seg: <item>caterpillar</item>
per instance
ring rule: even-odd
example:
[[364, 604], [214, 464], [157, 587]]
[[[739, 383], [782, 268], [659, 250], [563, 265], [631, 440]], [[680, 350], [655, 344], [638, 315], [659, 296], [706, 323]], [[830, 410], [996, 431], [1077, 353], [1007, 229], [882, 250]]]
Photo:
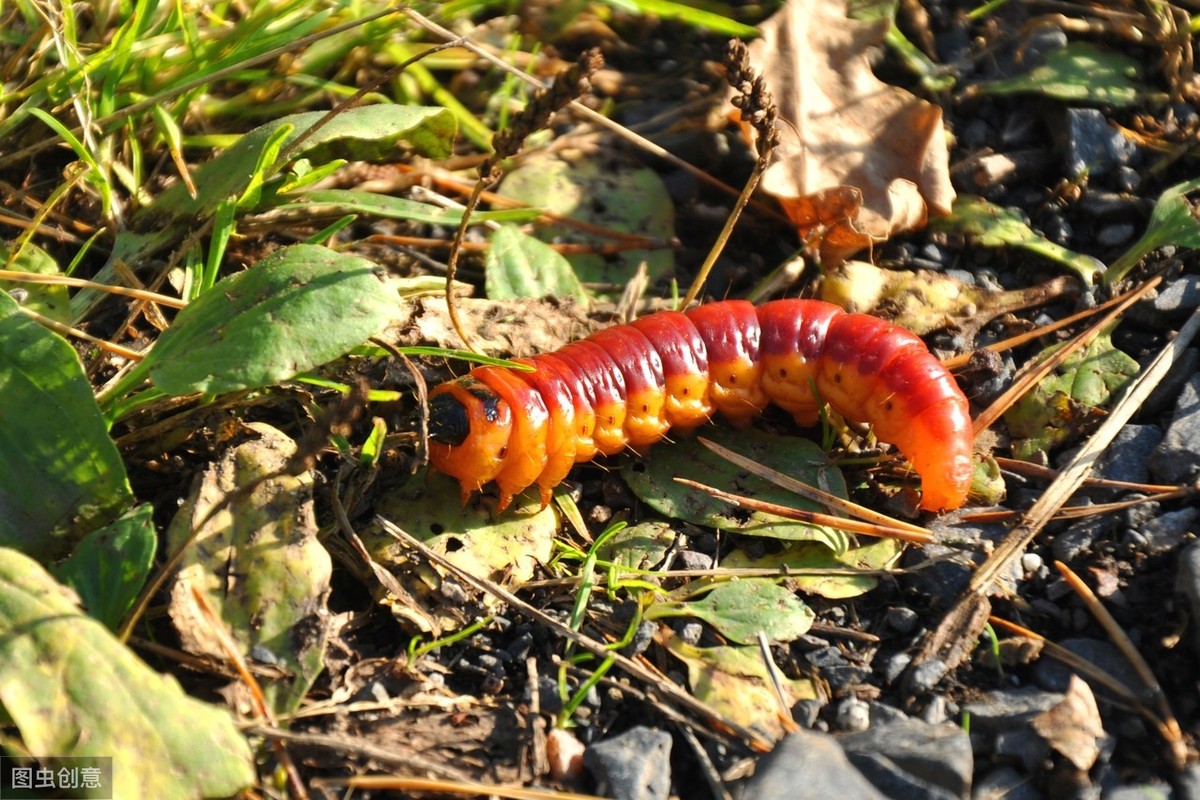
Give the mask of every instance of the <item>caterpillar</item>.
[[771, 403], [782, 408], [805, 427], [816, 423], [822, 401], [850, 421], [870, 423], [879, 439], [893, 445], [907, 458], [921, 479], [923, 509], [941, 512], [964, 504], [972, 473], [973, 434], [968, 402], [951, 375], [914, 334], [874, 316], [850, 313], [822, 301], [793, 299], [768, 302], [757, 307], [744, 300], [702, 304], [686, 312], [665, 311], [602, 330], [551, 353], [516, 360], [532, 372], [482, 365], [463, 377], [440, 384], [429, 393], [431, 465], [458, 480], [464, 497], [494, 480], [498, 486], [502, 511], [515, 494], [536, 483], [544, 506], [574, 464], [631, 449], [639, 454], [671, 432], [689, 432], [704, 424], [717, 412], [734, 426], [746, 426]]

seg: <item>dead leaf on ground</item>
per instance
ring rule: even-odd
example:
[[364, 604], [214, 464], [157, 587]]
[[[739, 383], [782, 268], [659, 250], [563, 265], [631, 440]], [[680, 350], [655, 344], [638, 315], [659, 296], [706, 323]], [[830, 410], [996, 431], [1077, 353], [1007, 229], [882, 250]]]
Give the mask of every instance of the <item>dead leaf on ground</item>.
[[781, 140], [762, 182], [763, 190], [777, 197], [803, 237], [821, 235], [820, 256], [827, 267], [896, 233], [923, 227], [929, 214], [948, 215], [955, 196], [949, 177], [947, 148], [940, 109], [902, 89], [880, 82], [871, 70], [866, 51], [881, 42], [889, 22], [867, 23], [847, 19], [844, 0], [792, 0], [760, 26], [762, 37], [750, 45], [751, 62], [763, 76], [779, 107]]
[[968, 285], [948, 275], [923, 271], [886, 270], [862, 261], [850, 260], [825, 275], [822, 281], [821, 298], [853, 312], [878, 314], [919, 335], [948, 328], [958, 331], [970, 347], [981, 328], [1002, 315], [1049, 302], [1077, 291], [1074, 281], [1064, 277], [1053, 279], [1037, 286], [1010, 291], [992, 290], [985, 287]]
[[1057, 753], [1065, 758], [1080, 771], [1086, 772], [1094, 765], [1100, 753], [1102, 743], [1107, 738], [1094, 696], [1087, 683], [1076, 675], [1072, 675], [1068, 690], [1061, 702], [1035, 717], [1031, 722], [1032, 729]]

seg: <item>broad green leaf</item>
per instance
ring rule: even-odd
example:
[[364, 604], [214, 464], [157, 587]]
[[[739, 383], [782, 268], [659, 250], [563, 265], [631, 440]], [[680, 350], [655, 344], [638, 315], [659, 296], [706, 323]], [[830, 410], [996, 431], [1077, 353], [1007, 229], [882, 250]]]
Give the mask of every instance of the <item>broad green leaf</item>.
[[976, 84], [972, 90], [977, 93], [999, 96], [1019, 94], [1039, 94], [1066, 102], [1100, 104], [1122, 107], [1131, 105], [1150, 92], [1137, 80], [1142, 71], [1142, 62], [1125, 54], [1101, 48], [1086, 42], [1075, 41], [1047, 54], [1044, 63], [1021, 75], [1006, 79]]
[[[788, 520], [759, 512], [744, 512], [697, 490], [679, 484], [674, 478], [687, 478], [703, 484], [760, 500], [811, 511], [825, 511], [821, 507], [759, 478], [751, 476], [701, 445], [695, 438], [687, 438], [673, 444], [655, 446], [645, 457], [622, 470], [626, 482], [642, 501], [666, 517], [740, 534], [790, 540], [813, 540], [821, 542], [838, 552], [844, 551], [850, 542], [843, 532]], [[819, 446], [806, 439], [769, 434], [754, 430], [704, 429], [704, 437], [784, 474], [840, 497], [846, 497], [846, 487], [840, 471], [831, 465]]]
[[220, 618], [244, 656], [283, 665], [293, 679], [260, 680], [269, 703], [278, 715], [294, 711], [322, 670], [327, 637], [325, 604], [332, 568], [329, 554], [317, 539], [318, 530], [313, 509], [311, 474], [279, 475], [297, 448], [290, 438], [264, 423], [249, 423], [258, 436], [228, 452], [206, 471], [173, 520], [167, 537], [172, 553], [185, 544], [192, 532], [216, 507], [240, 489], [256, 487], [213, 515], [187, 550], [171, 592], [170, 614], [186, 651], [221, 658], [228, 656], [193, 593], [200, 593]]
[[[758, 646], [737, 647], [723, 646], [704, 648], [692, 646], [672, 634], [668, 636], [664, 646], [677, 658], [686, 664], [691, 688], [695, 697], [734, 721], [749, 726], [757, 726], [778, 738], [784, 733], [779, 716], [779, 703], [772, 688], [772, 681]], [[779, 684], [788, 707], [799, 701], [818, 697], [815, 685], [808, 679], [789, 679], [779, 675]]]
[[697, 599], [682, 601], [663, 600], [654, 603], [644, 611], [647, 619], [686, 616], [696, 617], [709, 623], [729, 639], [744, 644], [754, 643], [761, 632], [770, 642], [781, 643], [793, 641], [808, 632], [815, 620], [815, 613], [791, 592], [771, 579], [747, 578], [719, 583]]
[[56, 577], [78, 593], [88, 613], [115, 631], [142, 589], [153, 565], [158, 537], [153, 522], [153, 506], [142, 504], [112, 523], [91, 533], [83, 539], [68, 558], [53, 569]]
[[548, 245], [523, 233], [516, 226], [506, 225], [494, 232], [485, 262], [486, 293], [489, 299], [498, 300], [552, 296], [570, 296], [581, 302], [587, 303], [587, 294], [567, 259]]
[[1200, 178], [1170, 186], [1161, 194], [1154, 207], [1148, 227], [1143, 236], [1109, 267], [1105, 274], [1104, 281], [1109, 284], [1119, 281], [1149, 253], [1163, 246], [1172, 245], [1193, 249], [1200, 248], [1200, 220], [1197, 220], [1195, 209], [1186, 196], [1200, 188]]
[[[1096, 423], [1102, 414], [1100, 409], [1137, 374], [1139, 367], [1135, 360], [1113, 346], [1110, 335], [1100, 335], [1084, 350], [1073, 355], [1056, 371], [1045, 378], [1006, 412], [1004, 418], [1013, 441], [1012, 448], [1015, 457], [1025, 460], [1043, 460], [1046, 453], [1054, 446], [1074, 439], [1090, 424]], [[1043, 352], [1040, 357], [1046, 357], [1061, 345], [1054, 345]]]
[[1086, 285], [1092, 285], [1095, 276], [1104, 269], [1103, 263], [1093, 257], [1073, 252], [1052, 242], [1032, 230], [1015, 210], [999, 207], [980, 197], [961, 194], [954, 203], [951, 216], [930, 220], [929, 226], [932, 231], [957, 233], [967, 236], [974, 244], [985, 247], [1020, 247], [1059, 263], [1076, 273]]
[[[339, 158], [361, 161], [396, 162], [412, 151], [432, 159], [450, 155], [455, 132], [454, 118], [445, 109], [419, 106], [371, 105], [351, 109], [332, 118], [287, 156], [290, 161], [304, 156], [312, 165]], [[142, 230], [176, 221], [189, 221], [211, 214], [218, 203], [231, 196], [242, 197], [258, 174], [259, 161], [278, 129], [290, 126], [292, 131], [281, 144], [284, 151], [327, 115], [317, 110], [286, 116], [249, 131], [224, 152], [197, 168], [192, 174], [199, 196], [192, 198], [183, 184], [172, 186], [134, 218], [135, 225]]]
[[[674, 211], [672, 202], [662, 181], [653, 170], [591, 158], [568, 162], [552, 157], [535, 157], [525, 161], [506, 176], [499, 190], [500, 194], [548, 211], [620, 233], [632, 234], [663, 242], [662, 248], [629, 250], [609, 255], [593, 254], [575, 254], [567, 257], [578, 279], [586, 285], [600, 284], [600, 294], [620, 295], [644, 260], [650, 281], [668, 274], [674, 265], [674, 255], [668, 244], [674, 234]], [[582, 231], [563, 222], [539, 227], [536, 234], [542, 241], [588, 244], [599, 247], [620, 244], [620, 239]]]
[[179, 312], [171, 326], [163, 332], [138, 371], [147, 372], [156, 387], [170, 395], [183, 395], [198, 392], [216, 394], [271, 385], [338, 358], [379, 331], [396, 313], [397, 295], [381, 281], [374, 264], [364, 259], [312, 245], [295, 245], [273, 253], [244, 272], [225, 279]]
[[24, 316], [8, 293], [0, 292], [0, 445], [0, 546], [13, 547], [41, 561], [64, 556], [80, 536], [116, 517], [133, 499], [120, 456], [110, 437], [77, 354], [65, 340]]
[[175, 678], [153, 672], [98, 621], [80, 612], [69, 590], [56, 582], [39, 564], [14, 550], [0, 547], [0, 705], [19, 733], [23, 747], [33, 753], [77, 757], [113, 757], [113, 798], [128, 799], [231, 797], [255, 781], [253, 753], [226, 710], [200, 702], [185, 695]]
[[893, 539], [866, 540], [865, 543], [839, 554], [822, 545], [809, 542], [793, 543], [780, 552], [753, 555], [745, 548], [735, 549], [723, 558], [720, 565], [722, 569], [772, 569], [787, 573], [789, 585], [801, 591], [833, 599], [846, 599], [859, 596], [876, 587], [879, 578], [871, 574], [860, 574], [855, 571], [873, 572], [892, 568], [903, 549], [903, 544]]
[[[70, 320], [70, 299], [67, 287], [63, 285], [35, 283], [19, 281], [0, 280], [0, 292], [7, 292], [17, 288], [28, 295], [21, 305], [50, 319], [67, 324]], [[49, 254], [32, 242], [26, 242], [17, 258], [8, 264], [11, 252], [4, 244], [0, 242], [0, 268], [42, 275], [61, 275], [57, 264]]]

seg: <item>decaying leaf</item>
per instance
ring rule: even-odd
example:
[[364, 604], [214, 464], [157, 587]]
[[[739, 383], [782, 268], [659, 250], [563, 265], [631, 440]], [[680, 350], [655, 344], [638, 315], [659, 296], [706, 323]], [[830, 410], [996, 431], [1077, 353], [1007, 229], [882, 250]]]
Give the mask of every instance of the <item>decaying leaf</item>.
[[[687, 665], [689, 683], [695, 696], [734, 721], [749, 726], [757, 726], [778, 739], [785, 732], [780, 718], [781, 709], [771, 686], [767, 668], [758, 647], [738, 647], [722, 646], [703, 648], [692, 646], [672, 634], [662, 634], [662, 644], [676, 657]], [[806, 679], [789, 679], [781, 676], [779, 683], [785, 695], [786, 711], [797, 701], [817, 698], [817, 692], [812, 682]]]
[[[1058, 444], [1068, 442], [1081, 433], [1088, 423], [1103, 415], [1101, 408], [1137, 374], [1139, 367], [1136, 361], [1113, 345], [1110, 335], [1101, 335], [1082, 351], [1073, 355], [1057, 370], [1043, 380], [1008, 410], [1004, 417], [1012, 440], [1013, 457], [1045, 463], [1047, 451]], [[1043, 357], [1060, 345], [1056, 345], [1043, 353]]]
[[850, 260], [825, 275], [820, 286], [822, 299], [839, 305], [851, 312], [880, 314], [901, 326], [919, 335], [946, 328], [955, 329], [970, 344], [980, 329], [1001, 315], [1046, 303], [1076, 290], [1071, 279], [1060, 278], [1029, 288], [1007, 291], [995, 291], [967, 284], [950, 276], [926, 271], [885, 270], [862, 261]]
[[1107, 738], [1094, 696], [1088, 684], [1077, 675], [1072, 675], [1068, 689], [1062, 701], [1032, 719], [1031, 727], [1049, 745], [1051, 749], [1065, 758], [1080, 771], [1088, 772], [1095, 763], [1100, 753], [1102, 743]]
[[[433, 472], [416, 476], [380, 498], [375, 510], [471, 575], [509, 586], [517, 586], [531, 579], [539, 564], [549, 562], [558, 521], [551, 505], [543, 509], [530, 491], [516, 497], [510, 509], [497, 518], [494, 513], [495, 500], [476, 496], [464, 506], [456, 480]], [[418, 605], [413, 608], [394, 608], [394, 613], [404, 622], [413, 623], [418, 616], [432, 621], [434, 630], [456, 630], [464, 621], [461, 607], [445, 602], [440, 575], [418, 559], [413, 559], [408, 549], [372, 523], [359, 534], [373, 557], [397, 574], [401, 584], [411, 595], [403, 601]], [[496, 602], [489, 596], [480, 602]]]
[[866, 51], [881, 42], [889, 21], [866, 23], [848, 19], [843, 0], [789, 0], [782, 9], [760, 26], [762, 37], [750, 45], [751, 61], [767, 82], [780, 111], [781, 142], [762, 181], [763, 190], [777, 197], [803, 237], [821, 236], [821, 258], [827, 266], [898, 232], [923, 227], [929, 214], [947, 215], [955, 195], [949, 178], [948, 155], [940, 109], [904, 90], [879, 81], [871, 70]]
[[[226, 653], [209, 620], [196, 603], [192, 591], [200, 591], [247, 656], [285, 667], [294, 679], [267, 683], [263, 690], [278, 711], [294, 710], [322, 669], [326, 632], [322, 621], [331, 573], [330, 555], [317, 540], [317, 526], [313, 510], [311, 475], [270, 477], [214, 515], [189, 548], [171, 594], [170, 613], [186, 650], [225, 659]], [[251, 423], [259, 438], [238, 446], [207, 471], [173, 521], [168, 535], [172, 551], [179, 547], [216, 504], [234, 492], [280, 470], [296, 449], [291, 439], [266, 424]]]

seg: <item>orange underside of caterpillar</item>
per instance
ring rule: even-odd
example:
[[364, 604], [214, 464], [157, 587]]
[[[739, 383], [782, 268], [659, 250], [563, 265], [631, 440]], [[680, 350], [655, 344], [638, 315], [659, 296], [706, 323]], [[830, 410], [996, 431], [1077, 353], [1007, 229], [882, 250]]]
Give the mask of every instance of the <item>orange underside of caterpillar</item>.
[[499, 487], [501, 511], [515, 494], [536, 483], [544, 505], [574, 464], [630, 449], [641, 453], [671, 431], [687, 433], [719, 414], [732, 425], [746, 426], [771, 403], [791, 413], [800, 425], [814, 425], [822, 401], [850, 421], [871, 424], [878, 438], [897, 447], [921, 477], [922, 508], [939, 512], [963, 505], [972, 475], [972, 425], [967, 401], [951, 375], [914, 334], [873, 316], [847, 313], [832, 304], [810, 300], [778, 300], [756, 307], [742, 300], [704, 304], [684, 313], [665, 311], [601, 331], [554, 352], [517, 360], [534, 368], [532, 372], [480, 366], [465, 377], [439, 385], [430, 394], [430, 455], [433, 467], [459, 480], [464, 498], [493, 480]]

